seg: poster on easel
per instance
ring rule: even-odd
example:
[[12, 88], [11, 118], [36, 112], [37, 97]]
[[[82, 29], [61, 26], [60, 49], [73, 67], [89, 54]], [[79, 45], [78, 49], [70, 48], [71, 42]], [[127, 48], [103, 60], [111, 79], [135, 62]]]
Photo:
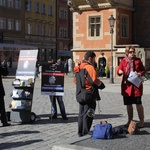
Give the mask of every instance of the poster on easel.
[[42, 71], [41, 88], [41, 94], [44, 95], [59, 96], [63, 96], [64, 94], [64, 67], [62, 66], [56, 66], [58, 65], [53, 66], [48, 64], [46, 64], [42, 66]]
[[18, 65], [16, 73], [16, 78], [17, 78], [21, 79], [26, 80], [30, 78], [33, 78], [34, 80], [36, 73], [36, 65], [38, 50], [20, 50], [19, 60], [18, 61]]

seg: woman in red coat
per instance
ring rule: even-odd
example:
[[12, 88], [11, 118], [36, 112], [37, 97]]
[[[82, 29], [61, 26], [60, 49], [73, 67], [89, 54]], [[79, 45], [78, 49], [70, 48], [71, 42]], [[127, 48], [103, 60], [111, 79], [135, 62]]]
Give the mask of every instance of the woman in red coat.
[[138, 114], [140, 121], [138, 125], [138, 127], [144, 127], [144, 111], [142, 103], [141, 98], [143, 94], [143, 84], [142, 84], [138, 87], [137, 87], [127, 80], [128, 77], [131, 71], [136, 71], [138, 76], [143, 76], [145, 73], [145, 69], [141, 61], [141, 59], [136, 57], [135, 54], [135, 48], [131, 46], [130, 46], [126, 48], [126, 55], [121, 61], [118, 68], [117, 73], [120, 77], [122, 75], [121, 91], [121, 95], [123, 96], [124, 103], [127, 107], [128, 121], [126, 125], [128, 127], [130, 122], [133, 118], [133, 108], [132, 104], [136, 104], [136, 106]]

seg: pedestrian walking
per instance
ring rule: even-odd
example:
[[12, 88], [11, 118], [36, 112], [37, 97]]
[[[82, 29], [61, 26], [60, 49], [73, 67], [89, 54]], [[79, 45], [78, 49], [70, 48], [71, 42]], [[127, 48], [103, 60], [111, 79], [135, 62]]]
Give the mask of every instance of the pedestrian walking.
[[121, 94], [123, 97], [124, 105], [126, 105], [128, 117], [128, 121], [126, 125], [124, 126], [128, 127], [130, 123], [130, 122], [133, 118], [133, 104], [136, 104], [136, 107], [138, 115], [140, 121], [138, 125], [138, 127], [144, 127], [144, 110], [141, 99], [143, 94], [143, 84], [141, 83], [142, 84], [138, 87], [135, 86], [135, 85], [128, 81], [129, 73], [130, 75], [131, 71], [135, 72], [136, 70], [137, 74], [137, 77], [140, 77], [144, 75], [145, 73], [145, 69], [140, 58], [137, 58], [135, 55], [135, 47], [131, 46], [127, 47], [126, 46], [125, 53], [126, 51], [126, 56], [121, 60], [118, 68], [117, 73], [120, 76], [122, 76], [121, 90]]
[[1, 121], [3, 127], [8, 126], [11, 124], [7, 123], [7, 118], [5, 108], [5, 104], [4, 99], [5, 93], [3, 84], [1, 75], [3, 75], [4, 71], [3, 73], [3, 69], [0, 65], [0, 107]]
[[[87, 101], [83, 103], [79, 103], [79, 107], [78, 124], [78, 135], [81, 136], [88, 134], [90, 131], [91, 126], [93, 121], [93, 117], [95, 116], [88, 116], [88, 111], [90, 110], [94, 110], [95, 112], [96, 104], [96, 100], [100, 100], [100, 97], [98, 92], [98, 88], [101, 89], [105, 88], [104, 87], [102, 82], [97, 77], [97, 73], [94, 67], [96, 54], [92, 51], [87, 51], [85, 55], [84, 56], [84, 60], [76, 66], [74, 67], [74, 71], [76, 75], [75, 81], [76, 85], [76, 93], [80, 92], [80, 89], [81, 85], [78, 85], [80, 78], [77, 78], [77, 72], [78, 74], [81, 70], [86, 69], [90, 77], [91, 81], [89, 81], [89, 79], [83, 75], [82, 76], [84, 79], [85, 77], [85, 86], [86, 91], [96, 91], [96, 95], [95, 93], [90, 94], [92, 95], [92, 99], [91, 100], [87, 102]], [[91, 82], [93, 83], [90, 83]], [[96, 90], [93, 90], [94, 89]]]

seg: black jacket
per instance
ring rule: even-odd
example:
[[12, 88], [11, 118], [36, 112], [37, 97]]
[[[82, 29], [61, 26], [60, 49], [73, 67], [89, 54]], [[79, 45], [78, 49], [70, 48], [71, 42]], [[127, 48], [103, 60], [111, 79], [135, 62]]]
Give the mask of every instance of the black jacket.
[[0, 95], [3, 96], [5, 95], [5, 93], [4, 89], [1, 75], [3, 75], [3, 70], [1, 66], [0, 68]]

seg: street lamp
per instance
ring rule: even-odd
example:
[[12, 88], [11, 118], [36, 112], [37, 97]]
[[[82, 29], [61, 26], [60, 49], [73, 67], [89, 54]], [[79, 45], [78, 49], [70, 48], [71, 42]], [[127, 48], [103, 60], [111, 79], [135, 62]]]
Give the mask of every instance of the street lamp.
[[109, 19], [108, 19], [110, 27], [111, 41], [111, 59], [110, 72], [110, 83], [114, 83], [113, 72], [113, 35], [114, 29], [113, 31], [115, 20], [115, 19], [112, 14]]

